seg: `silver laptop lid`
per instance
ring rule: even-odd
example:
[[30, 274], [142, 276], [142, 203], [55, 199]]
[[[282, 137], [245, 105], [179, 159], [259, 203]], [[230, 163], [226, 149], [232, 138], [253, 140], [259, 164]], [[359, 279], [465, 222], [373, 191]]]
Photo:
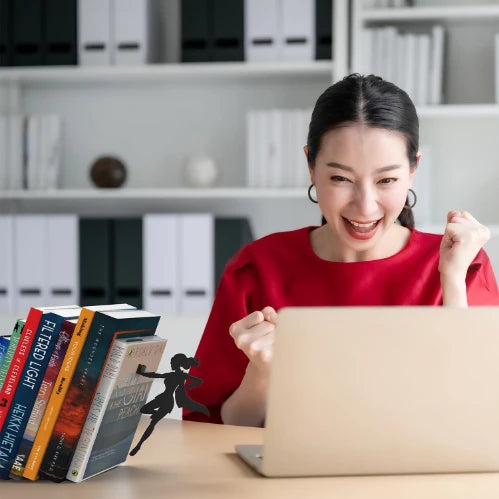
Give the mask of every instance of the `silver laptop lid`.
[[270, 381], [264, 444], [263, 474], [273, 476], [287, 476], [433, 472], [484, 471], [499, 470], [499, 307], [475, 307], [464, 309], [445, 307], [329, 307], [325, 308], [286, 308], [279, 311], [276, 328], [276, 341]]

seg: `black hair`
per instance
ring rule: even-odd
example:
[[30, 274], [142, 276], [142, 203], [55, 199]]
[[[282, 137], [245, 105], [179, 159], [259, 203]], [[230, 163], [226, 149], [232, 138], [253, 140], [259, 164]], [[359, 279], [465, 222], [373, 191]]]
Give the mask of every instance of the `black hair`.
[[[384, 80], [380, 76], [370, 75], [365, 76], [354, 72], [340, 80], [325, 90], [318, 99], [312, 113], [307, 139], [308, 151], [308, 163], [313, 168], [321, 143], [322, 136], [329, 131], [349, 123], [362, 123], [372, 127], [383, 128], [400, 132], [407, 138], [407, 154], [411, 168], [417, 166], [416, 156], [419, 148], [419, 122], [416, 109], [408, 94], [394, 84]], [[397, 220], [402, 226], [414, 228], [414, 216], [407, 197], [405, 205]], [[323, 216], [322, 223], [327, 223]]]
[[178, 353], [172, 357], [170, 362], [173, 370], [177, 370], [181, 367], [185, 369], [188, 369], [195, 366], [199, 366], [199, 360], [195, 358], [189, 357], [182, 353]]

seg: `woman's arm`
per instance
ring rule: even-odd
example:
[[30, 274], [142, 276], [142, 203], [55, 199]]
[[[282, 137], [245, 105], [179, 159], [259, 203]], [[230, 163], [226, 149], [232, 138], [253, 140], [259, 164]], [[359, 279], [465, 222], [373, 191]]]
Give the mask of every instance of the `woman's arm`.
[[465, 278], [442, 275], [441, 273], [441, 282], [443, 301], [443, 306], [449, 306], [465, 308], [468, 307], [467, 290]]
[[223, 404], [221, 410], [221, 417], [224, 424], [228, 424], [242, 426], [263, 426], [266, 412], [267, 384], [267, 377], [262, 377], [256, 367], [251, 363], [249, 363], [244, 376], [239, 386], [227, 400]]

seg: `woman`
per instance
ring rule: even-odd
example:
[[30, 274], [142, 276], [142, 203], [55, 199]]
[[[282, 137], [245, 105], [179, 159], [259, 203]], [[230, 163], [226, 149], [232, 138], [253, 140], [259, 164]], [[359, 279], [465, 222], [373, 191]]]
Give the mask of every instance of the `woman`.
[[465, 211], [449, 211], [444, 235], [428, 234], [415, 230], [412, 209], [416, 201], [415, 193], [410, 189], [420, 160], [418, 118], [413, 103], [404, 91], [378, 77], [353, 74], [329, 87], [319, 98], [312, 114], [305, 151], [311, 178], [309, 198], [318, 204], [323, 216], [323, 225], [269, 235], [244, 247], [227, 265], [204, 333], [197, 351], [202, 367], [191, 371], [204, 380], [203, 387], [193, 389], [193, 398], [208, 406], [211, 414], [209, 418], [183, 411], [185, 419], [242, 425], [258, 426], [263, 424], [270, 362], [272, 357], [276, 311], [285, 306], [412, 305], [458, 306], [499, 304], [499, 292], [489, 260], [482, 247], [489, 238], [489, 230]]

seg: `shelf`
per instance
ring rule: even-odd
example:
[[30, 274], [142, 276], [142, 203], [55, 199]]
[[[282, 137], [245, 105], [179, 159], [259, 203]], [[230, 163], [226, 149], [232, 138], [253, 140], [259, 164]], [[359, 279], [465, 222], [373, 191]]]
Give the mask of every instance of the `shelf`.
[[155, 189], [150, 188], [124, 189], [64, 189], [48, 191], [0, 191], [0, 201], [69, 201], [74, 200], [87, 201], [146, 200], [175, 200], [232, 199], [245, 199], [249, 200], [270, 199], [299, 199], [307, 196], [307, 187], [301, 188], [256, 189], [244, 188], [177, 188]]
[[441, 118], [464, 117], [474, 117], [478, 118], [485, 117], [499, 117], [499, 105], [495, 104], [448, 104], [450, 105], [430, 106], [422, 106], [417, 108], [418, 116], [421, 118]]
[[361, 18], [365, 21], [388, 21], [414, 21], [437, 20], [468, 20], [473, 19], [490, 20], [499, 19], [499, 5], [479, 5], [475, 6], [456, 6], [434, 7], [418, 7], [368, 9], [359, 11]]
[[0, 73], [0, 83], [65, 83], [108, 82], [112, 83], [138, 81], [166, 81], [170, 79], [227, 78], [275, 77], [290, 76], [294, 77], [307, 76], [327, 76], [331, 77], [333, 69], [333, 61], [314, 61], [292, 62], [275, 61], [277, 62], [257, 62], [189, 63], [155, 64], [140, 66], [86, 66], [1, 68]]

